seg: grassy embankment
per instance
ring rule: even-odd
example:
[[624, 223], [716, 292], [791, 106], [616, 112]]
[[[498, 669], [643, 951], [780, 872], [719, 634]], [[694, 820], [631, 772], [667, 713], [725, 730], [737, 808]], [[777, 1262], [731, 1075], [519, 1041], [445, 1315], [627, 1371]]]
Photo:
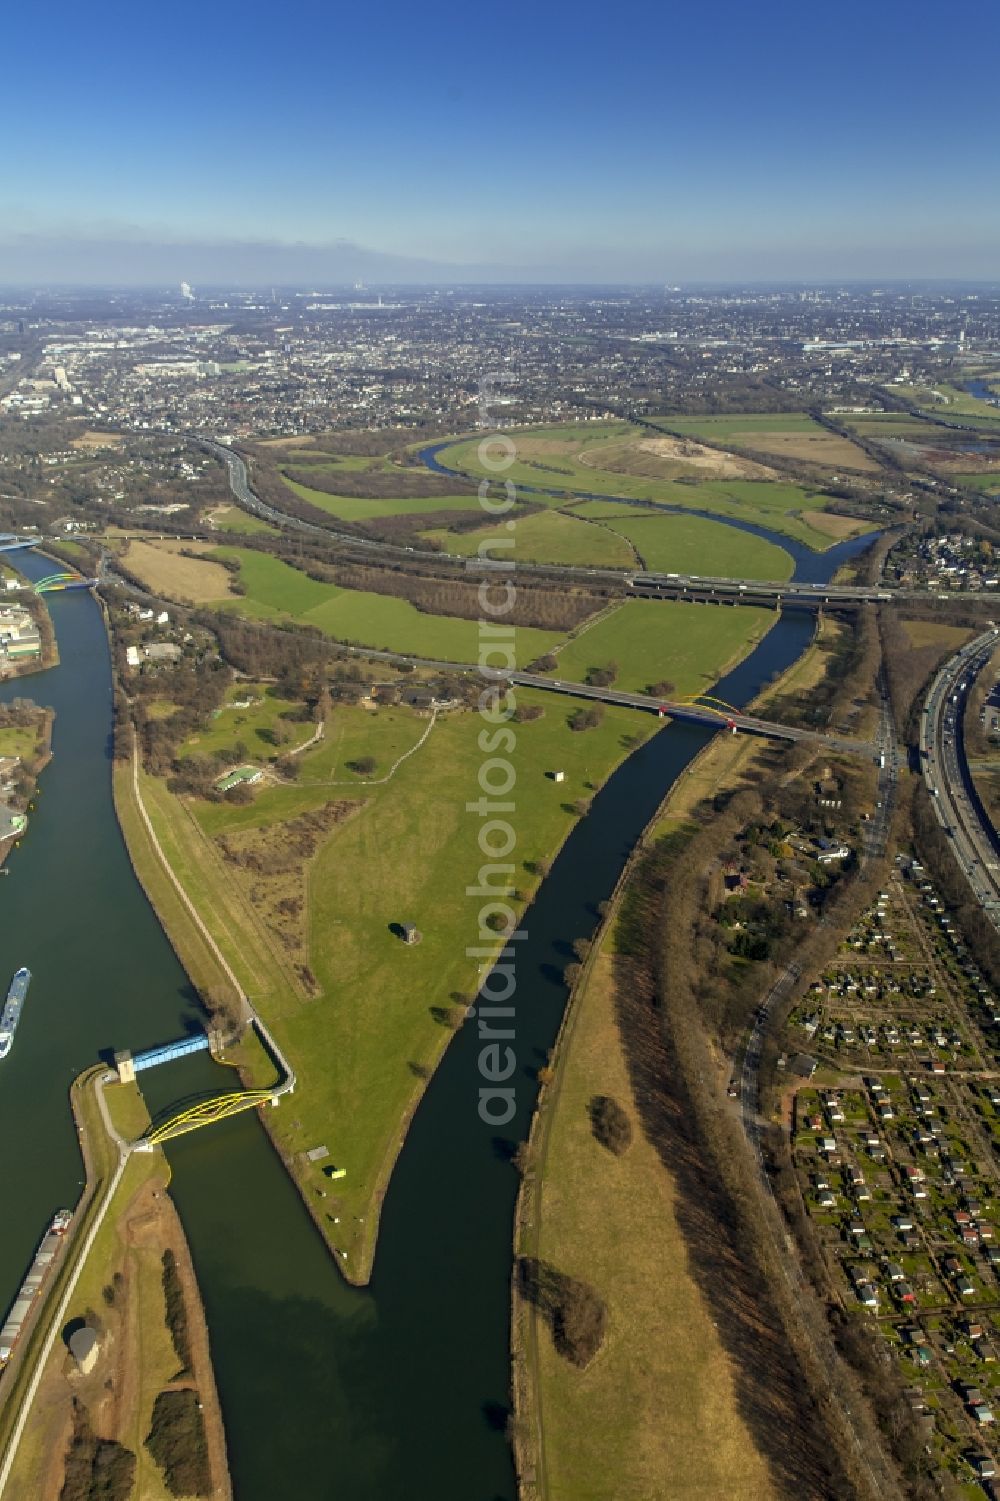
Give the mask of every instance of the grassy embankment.
[[[502, 477], [525, 488], [541, 486], [565, 496], [585, 492], [654, 501], [754, 522], [795, 538], [820, 551], [829, 546], [831, 538], [802, 517], [804, 512], [821, 512], [832, 502], [823, 492], [776, 480], [702, 478], [697, 473], [676, 478], [649, 476], [648, 454], [644, 451], [639, 473], [628, 472], [629, 459], [622, 456], [623, 434], [634, 448], [650, 441], [648, 433], [618, 424], [602, 432], [595, 427], [585, 429], [530, 429], [504, 434], [518, 446], [518, 457]], [[479, 478], [488, 475], [479, 456], [480, 439], [458, 440], [438, 456], [447, 468]], [[617, 467], [602, 468], [602, 443], [609, 445], [608, 459]]]
[[[264, 785], [247, 806], [178, 801], [161, 782], [142, 776], [139, 785], [168, 859], [222, 950], [300, 1074], [294, 1109], [266, 1112], [267, 1125], [350, 1277], [362, 1280], [369, 1270], [381, 1197], [416, 1101], [449, 1039], [458, 1001], [476, 988], [475, 964], [463, 952], [477, 940], [478, 903], [465, 896], [483, 861], [477, 843], [478, 821], [464, 806], [479, 797], [480, 720], [467, 712], [440, 718], [421, 747], [392, 773], [395, 758], [423, 735], [428, 722], [403, 711], [337, 707], [325, 740], [303, 754], [297, 783]], [[517, 842], [514, 882], [519, 910], [530, 898], [544, 868], [578, 817], [576, 802], [587, 797], [656, 722], [633, 711], [608, 709], [599, 728], [573, 733], [566, 723], [575, 706], [525, 691], [518, 701], [544, 710], [541, 718], [516, 726]], [[218, 965], [155, 861], [131, 803], [129, 775], [121, 769], [115, 775], [122, 820], [139, 873], [198, 987], [218, 985]], [[738, 647], [735, 637], [718, 635], [719, 621], [750, 623], [743, 612], [690, 608], [682, 661], [673, 642], [664, 660], [680, 687], [698, 688], [718, 673]], [[217, 838], [251, 851], [266, 874], [269, 850], [283, 852], [290, 819], [340, 800], [347, 816], [322, 838], [301, 869], [291, 868], [272, 887], [274, 900], [261, 897], [262, 876], [223, 855]], [[304, 1151], [322, 1141], [348, 1175], [319, 1207], [317, 1193], [330, 1187], [320, 1168], [305, 1163]], [[290, 901], [301, 915], [280, 931], [267, 913]], [[413, 922], [424, 938], [413, 948], [400, 943], [392, 925]], [[378, 764], [363, 778], [346, 765], [369, 754]], [[305, 952], [315, 985], [307, 985], [295, 960]], [[553, 767], [565, 770], [566, 783], [556, 785], [544, 773]]]
[[[536, 1255], [596, 1287], [609, 1305], [609, 1334], [599, 1358], [583, 1374], [568, 1366], [525, 1307], [519, 1307], [514, 1346], [522, 1379], [522, 1433], [542, 1449], [533, 1457], [542, 1497], [598, 1498], [613, 1491], [625, 1501], [633, 1497], [726, 1493], [755, 1500], [772, 1493], [765, 1463], [739, 1410], [733, 1367], [691, 1268], [690, 1252], [678, 1225], [675, 1184], [650, 1144], [640, 1136], [622, 1159], [613, 1158], [593, 1138], [586, 1105], [597, 1094], [629, 1101], [630, 1091], [613, 1009], [614, 915], [612, 911], [571, 1003], [552, 1086], [546, 1088], [535, 1135], [537, 1192], [527, 1188], [521, 1205], [520, 1252]], [[719, 736], [674, 784], [649, 833], [655, 839], [684, 826], [699, 801], [743, 779], [760, 748], [747, 737]], [[758, 696], [754, 706], [762, 709], [773, 696], [806, 691], [823, 677], [827, 647], [845, 628], [827, 618], [815, 641], [788, 673]]]
[[[519, 1203], [516, 1249], [592, 1286], [607, 1304], [608, 1320], [604, 1346], [583, 1372], [558, 1353], [550, 1333], [530, 1306], [516, 1299], [513, 1339], [522, 1461], [533, 1481], [524, 1494], [545, 1501], [646, 1501], [651, 1498], [729, 1495], [740, 1501], [761, 1501], [776, 1493], [764, 1458], [741, 1411], [734, 1361], [724, 1345], [703, 1290], [693, 1272], [693, 1251], [679, 1224], [678, 1184], [639, 1127], [615, 1013], [615, 923], [628, 878], [627, 871], [571, 999], [556, 1053], [554, 1079], [544, 1087], [532, 1132], [529, 1170]], [[761, 748], [749, 737], [718, 736], [688, 767], [671, 789], [646, 836], [654, 841], [687, 825], [695, 806], [722, 788], [740, 785]], [[762, 710], [773, 697], [806, 692], [823, 678], [828, 648], [846, 628], [830, 618], [822, 620], [816, 640], [786, 674], [758, 695], [753, 707]], [[595, 1140], [588, 1107], [596, 1096], [609, 1096], [627, 1108], [635, 1129], [632, 1146], [616, 1158]]]
[[[56, 1340], [46, 1363], [11, 1475], [11, 1495], [55, 1501], [61, 1482], [63, 1459], [71, 1432], [73, 1398], [86, 1404], [95, 1431], [122, 1444], [136, 1456], [134, 1493], [144, 1501], [169, 1501], [170, 1491], [145, 1445], [156, 1395], [166, 1388], [197, 1384], [209, 1434], [215, 1482], [212, 1495], [218, 1501], [230, 1496], [221, 1416], [209, 1359], [207, 1332], [183, 1232], [167, 1195], [169, 1169], [162, 1153], [133, 1153], [78, 1278], [67, 1312], [69, 1320], [85, 1320], [98, 1330], [100, 1354], [96, 1370], [86, 1377], [77, 1373], [61, 1339]], [[182, 1369], [166, 1324], [161, 1259], [167, 1245], [173, 1250], [181, 1271], [192, 1352], [192, 1370]], [[87, 1189], [109, 1178], [117, 1154], [105, 1131], [91, 1091], [80, 1091], [78, 1113], [95, 1171]], [[137, 1139], [150, 1121], [137, 1087], [112, 1085], [105, 1092], [113, 1124], [127, 1140]], [[68, 1257], [61, 1274], [65, 1280], [73, 1261]]]
[[[554, 1078], [544, 1089], [532, 1131], [528, 1170], [518, 1209], [515, 1249], [593, 1287], [608, 1308], [605, 1340], [596, 1358], [582, 1372], [560, 1354], [540, 1315], [516, 1298], [513, 1337], [519, 1434], [524, 1471], [533, 1478], [524, 1495], [544, 1501], [646, 1501], [651, 1498], [729, 1495], [744, 1501], [764, 1501], [776, 1493], [760, 1450], [742, 1414], [734, 1362], [718, 1331], [711, 1307], [693, 1271], [692, 1250], [681, 1226], [679, 1187], [639, 1125], [616, 1015], [615, 926], [626, 875], [572, 997], [556, 1053]], [[703, 795], [740, 780], [759, 748], [745, 737], [717, 737], [672, 789], [647, 837], [656, 839], [682, 825]], [[597, 1142], [590, 1121], [590, 1102], [607, 1095], [625, 1108], [633, 1123], [633, 1144], [619, 1157]]]

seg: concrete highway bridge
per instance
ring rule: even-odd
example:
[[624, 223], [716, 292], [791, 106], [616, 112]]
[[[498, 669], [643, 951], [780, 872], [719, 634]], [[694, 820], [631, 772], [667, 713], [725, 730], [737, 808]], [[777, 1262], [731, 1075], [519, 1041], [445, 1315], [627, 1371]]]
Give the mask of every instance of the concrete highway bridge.
[[861, 755], [869, 759], [876, 759], [876, 747], [867, 741], [833, 735], [807, 728], [780, 724], [759, 716], [744, 713], [723, 701], [707, 695], [699, 695], [678, 699], [667, 699], [629, 692], [612, 687], [597, 687], [526, 672], [505, 673], [510, 682], [571, 697], [634, 708], [655, 713], [660, 717], [705, 725], [715, 729], [726, 729], [734, 733], [743, 732], [783, 742], [820, 742], [832, 751]]

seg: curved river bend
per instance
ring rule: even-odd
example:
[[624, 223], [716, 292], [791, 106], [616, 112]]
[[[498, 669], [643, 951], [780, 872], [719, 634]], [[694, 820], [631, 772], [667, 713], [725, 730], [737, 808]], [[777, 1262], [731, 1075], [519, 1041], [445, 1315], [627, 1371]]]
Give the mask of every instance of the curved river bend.
[[[554, 1039], [565, 1002], [562, 974], [574, 939], [590, 933], [632, 847], [671, 783], [710, 736], [706, 729], [674, 723], [637, 750], [594, 798], [591, 812], [571, 834], [529, 913], [517, 960], [518, 1113], [499, 1139], [478, 1117], [478, 1042], [472, 1026], [458, 1032], [416, 1115], [386, 1198], [372, 1284], [363, 1291], [345, 1285], [256, 1118], [244, 1115], [171, 1144], [172, 1190], [188, 1234], [205, 1303], [238, 1501], [270, 1501], [282, 1494], [304, 1501], [513, 1501], [515, 1480], [503, 1428], [507, 1410], [511, 1222], [518, 1183], [509, 1151], [526, 1133], [536, 1094], [535, 1075]], [[54, 751], [28, 835], [0, 885], [0, 983], [22, 963], [35, 975], [14, 1050], [0, 1068], [0, 1132], [6, 1144], [0, 1303], [9, 1304], [46, 1221], [58, 1205], [77, 1201], [82, 1171], [66, 1097], [69, 1082], [103, 1050], [148, 1045], [177, 1035], [196, 1018], [195, 996], [131, 869], [112, 805], [110, 752], [112, 706], [109, 654], [100, 610], [86, 592], [48, 596], [63, 659], [57, 670], [0, 689], [0, 699], [29, 695], [56, 708]], [[787, 611], [749, 657], [719, 684], [720, 696], [739, 706], [797, 658], [811, 638], [813, 618]], [[203, 1054], [146, 1074], [143, 1085], [154, 1111], [191, 1092], [219, 1086], [219, 1069]], [[869, 536], [822, 554], [824, 576], [872, 540]], [[29, 556], [24, 570], [39, 578], [51, 565]]]

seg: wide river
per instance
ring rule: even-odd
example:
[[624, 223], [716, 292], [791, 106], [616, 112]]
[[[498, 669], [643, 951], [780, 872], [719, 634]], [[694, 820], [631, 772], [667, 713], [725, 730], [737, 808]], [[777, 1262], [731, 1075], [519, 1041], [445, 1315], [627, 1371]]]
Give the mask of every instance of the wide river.
[[[638, 749], [610, 780], [565, 845], [527, 918], [517, 966], [518, 1113], [500, 1138], [479, 1120], [476, 1029], [458, 1032], [415, 1117], [387, 1197], [372, 1284], [363, 1291], [345, 1285], [255, 1116], [242, 1116], [171, 1144], [172, 1190], [189, 1238], [207, 1312], [237, 1501], [403, 1501], [512, 1501], [516, 1489], [506, 1437], [512, 1212], [518, 1185], [509, 1150], [526, 1135], [536, 1093], [535, 1077], [557, 1030], [567, 994], [560, 978], [575, 939], [589, 934], [629, 852], [670, 785], [710, 736], [703, 728], [673, 724]], [[0, 698], [28, 696], [56, 708], [54, 752], [29, 830], [0, 881], [0, 986], [23, 963], [34, 976], [13, 1052], [0, 1066], [0, 1139], [6, 1141], [0, 1245], [0, 1316], [11, 1300], [54, 1208], [76, 1203], [83, 1173], [66, 1094], [72, 1078], [101, 1054], [177, 1037], [196, 1016], [195, 996], [130, 867], [112, 802], [110, 747], [112, 710], [109, 654], [101, 613], [87, 592], [48, 595], [62, 657], [58, 669], [3, 687]], [[787, 611], [745, 662], [719, 684], [719, 695], [738, 706], [797, 658], [812, 637], [812, 617]], [[231, 1075], [201, 1054], [143, 1076], [152, 1110], [199, 1090], [229, 1087]], [[823, 577], [866, 543], [866, 538], [822, 554]], [[22, 565], [36, 579], [52, 565], [29, 554]]]

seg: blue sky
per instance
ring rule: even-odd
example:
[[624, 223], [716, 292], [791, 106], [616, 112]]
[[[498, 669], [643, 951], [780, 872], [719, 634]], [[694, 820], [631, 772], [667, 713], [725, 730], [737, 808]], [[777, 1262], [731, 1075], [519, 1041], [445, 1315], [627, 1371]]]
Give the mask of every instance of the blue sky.
[[285, 9], [221, 0], [163, 6], [50, 4], [10, 8], [5, 18], [0, 171], [0, 280], [226, 279], [313, 280], [325, 272], [395, 279], [638, 280], [1000, 275], [1000, 196], [992, 111], [1000, 14], [992, 1], [972, 0], [954, 15], [923, 0], [837, 3], [595, 4], [383, 4], [347, 7], [307, 0]]

